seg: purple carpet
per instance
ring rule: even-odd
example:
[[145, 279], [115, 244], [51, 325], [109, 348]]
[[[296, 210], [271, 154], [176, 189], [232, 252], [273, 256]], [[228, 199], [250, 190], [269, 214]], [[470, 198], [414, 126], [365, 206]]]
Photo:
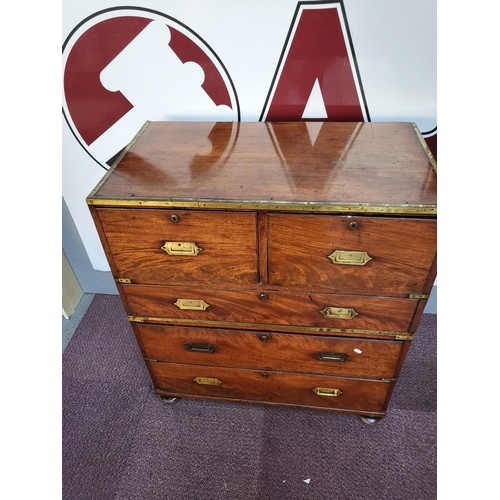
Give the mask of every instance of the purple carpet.
[[338, 413], [289, 408], [182, 399], [173, 405], [166, 405], [154, 393], [138, 347], [118, 296], [97, 294], [63, 354], [63, 427], [62, 431], [63, 499], [223, 500], [346, 500], [427, 500], [436, 499], [436, 315], [425, 315], [413, 342], [386, 417], [377, 425], [365, 426], [356, 416]]

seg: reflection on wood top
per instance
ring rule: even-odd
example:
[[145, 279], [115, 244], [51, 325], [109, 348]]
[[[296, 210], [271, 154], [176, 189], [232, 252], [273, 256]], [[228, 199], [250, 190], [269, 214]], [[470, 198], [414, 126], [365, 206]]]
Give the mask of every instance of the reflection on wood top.
[[257, 208], [295, 210], [346, 211], [436, 214], [436, 173], [421, 137], [411, 123], [293, 122], [259, 123], [240, 122], [149, 122], [138, 135], [122, 158], [106, 175], [104, 180], [88, 198], [88, 204], [130, 205], [253, 209]]

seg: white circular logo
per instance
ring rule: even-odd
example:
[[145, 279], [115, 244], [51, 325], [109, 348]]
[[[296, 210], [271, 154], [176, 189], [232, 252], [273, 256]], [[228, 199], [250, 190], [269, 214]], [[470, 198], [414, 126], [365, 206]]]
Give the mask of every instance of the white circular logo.
[[148, 9], [134, 8], [114, 8], [96, 13], [83, 21], [70, 33], [63, 46], [63, 114], [75, 138], [97, 163], [107, 169], [114, 159], [133, 138], [146, 121], [166, 120], [187, 121], [201, 119], [208, 121], [240, 121], [240, 111], [236, 91], [229, 75], [221, 60], [203, 39], [184, 24], [162, 13]]

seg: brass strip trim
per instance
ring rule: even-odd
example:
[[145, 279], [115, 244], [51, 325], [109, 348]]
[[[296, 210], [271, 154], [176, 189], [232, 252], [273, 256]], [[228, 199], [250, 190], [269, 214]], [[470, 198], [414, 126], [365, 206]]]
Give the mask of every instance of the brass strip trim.
[[132, 146], [140, 137], [146, 129], [150, 124], [150, 121], [146, 121], [134, 138], [130, 142], [122, 151], [113, 163], [101, 180], [97, 184], [88, 196], [86, 201], [89, 205], [89, 199], [95, 196], [104, 183], [124, 157]]
[[130, 284], [132, 283], [131, 279], [125, 278], [115, 278], [115, 280], [113, 280], [117, 283], [124, 284]]
[[425, 294], [413, 293], [415, 294], [410, 294], [409, 297], [411, 299], [426, 299], [430, 297], [430, 295], [429, 294]]
[[409, 334], [399, 334], [395, 336], [395, 340], [413, 340], [413, 336]]
[[411, 122], [412, 125], [423, 148], [435, 172], [437, 173], [437, 163], [425, 140], [418, 127], [415, 122]]
[[414, 337], [405, 332], [383, 331], [360, 329], [337, 328], [325, 327], [314, 327], [291, 325], [282, 325], [258, 323], [230, 322], [210, 320], [206, 320], [151, 317], [145, 317], [129, 315], [128, 320], [135, 323], [183, 324], [195, 324], [198, 326], [217, 326], [233, 328], [247, 328], [250, 326], [254, 329], [268, 329], [282, 331], [299, 331], [333, 333], [351, 333], [360, 335], [365, 334], [382, 335], [394, 337], [397, 340], [410, 340]]
[[386, 214], [417, 215], [437, 215], [437, 205], [409, 204], [394, 205], [384, 204], [354, 203], [350, 204], [338, 203], [287, 202], [244, 200], [214, 200], [176, 199], [155, 199], [138, 197], [133, 199], [108, 198], [106, 199], [89, 196], [86, 200], [88, 205], [99, 206], [128, 207], [163, 208], [171, 207], [182, 208], [211, 209], [254, 210], [274, 210], [294, 212], [313, 212], [336, 213], [342, 212]]

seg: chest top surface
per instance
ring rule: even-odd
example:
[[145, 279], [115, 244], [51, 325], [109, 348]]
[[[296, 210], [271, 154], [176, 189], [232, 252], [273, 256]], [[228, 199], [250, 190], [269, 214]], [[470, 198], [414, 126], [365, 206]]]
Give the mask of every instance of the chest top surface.
[[254, 123], [244, 122], [147, 122], [87, 199], [89, 205], [138, 206], [231, 209], [257, 209], [295, 211], [386, 213], [436, 215], [436, 175], [434, 162], [415, 126], [408, 123], [298, 122]]

